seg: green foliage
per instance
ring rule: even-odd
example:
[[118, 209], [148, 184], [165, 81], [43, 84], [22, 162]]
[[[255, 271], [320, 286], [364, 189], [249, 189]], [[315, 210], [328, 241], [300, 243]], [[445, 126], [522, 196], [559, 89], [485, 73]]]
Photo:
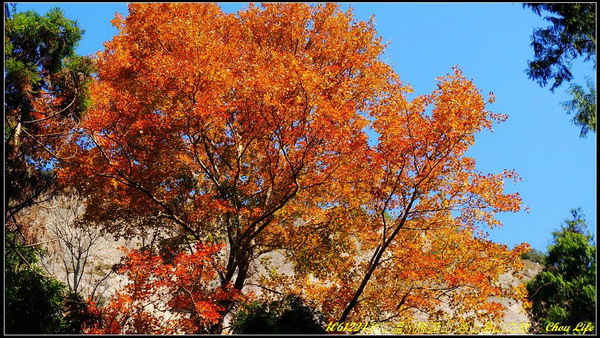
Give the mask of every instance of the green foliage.
[[[81, 88], [77, 91], [75, 101], [79, 104], [75, 107], [79, 112], [83, 112], [87, 110], [91, 104], [91, 101], [89, 93], [89, 83], [90, 77], [95, 71], [92, 59], [88, 57], [85, 57], [74, 55], [65, 60], [65, 68], [70, 72], [79, 76], [81, 83]], [[62, 87], [66, 87], [70, 84], [64, 82], [66, 78], [62, 78]]]
[[[541, 16], [543, 11], [553, 14], [544, 18], [553, 24], [545, 29], [537, 28], [532, 35], [532, 43], [535, 59], [529, 61], [529, 66], [526, 71], [529, 77], [537, 82], [542, 86], [546, 86], [549, 81], [553, 81], [551, 88], [552, 92], [565, 82], [570, 82], [573, 78], [571, 71], [571, 62], [578, 57], [584, 57], [584, 61], [593, 60], [594, 68], [596, 64], [596, 3], [530, 3], [522, 5], [530, 7], [536, 14]], [[569, 113], [574, 113], [573, 123], [581, 128], [580, 136], [584, 137], [590, 130], [596, 132], [596, 116], [595, 87], [588, 82], [589, 93], [585, 92], [581, 86], [573, 84], [567, 92], [574, 98], [562, 104]]]
[[553, 233], [554, 241], [548, 249], [548, 253], [543, 271], [534, 279], [528, 283], [527, 287], [532, 303], [532, 318], [540, 326], [536, 329], [546, 334], [545, 328], [551, 323], [557, 323], [561, 326], [570, 326], [574, 329], [578, 323], [585, 322], [595, 323], [595, 304], [596, 296], [595, 281], [596, 275], [595, 246], [592, 242], [592, 238], [587, 232], [587, 227], [585, 219], [579, 208], [572, 211], [573, 219], [565, 221], [565, 225], [560, 230]]
[[264, 304], [259, 302], [252, 302], [238, 312], [232, 324], [232, 329], [235, 334], [249, 334], [258, 333], [271, 334], [276, 333], [275, 324], [277, 317], [276, 313], [271, 313], [269, 310], [268, 304]]
[[29, 70], [42, 70], [52, 73], [58, 72], [63, 66], [63, 59], [74, 55], [74, 50], [82, 36], [83, 30], [78, 27], [76, 21], [67, 19], [59, 8], [54, 8], [43, 16], [33, 11], [22, 12], [12, 15], [6, 23], [5, 51], [9, 57], [22, 64]]
[[[93, 60], [75, 55], [75, 49], [84, 32], [74, 20], [67, 19], [60, 9], [56, 8], [43, 15], [31, 11], [16, 13], [16, 5], [5, 5], [4, 71], [5, 81], [5, 125], [4, 129], [6, 186], [5, 215], [8, 231], [28, 225], [18, 225], [14, 216], [21, 210], [35, 203], [42, 196], [48, 196], [55, 188], [55, 174], [52, 167], [56, 160], [47, 154], [55, 151], [89, 105], [88, 87], [93, 71]], [[67, 297], [66, 310], [64, 302], [65, 285], [53, 278], [44, 276], [37, 264], [43, 252], [39, 249], [22, 245], [13, 234], [6, 234], [5, 263], [6, 331], [12, 333], [77, 333], [76, 320], [71, 320], [68, 316], [76, 316], [76, 295]]]
[[5, 6], [5, 36], [4, 40], [5, 60], [4, 66], [5, 82], [5, 122], [4, 135], [5, 144], [6, 192], [5, 207], [7, 219], [22, 208], [32, 204], [41, 195], [53, 189], [53, 177], [48, 172], [57, 160], [50, 153], [54, 154], [72, 128], [77, 125], [83, 112], [89, 105], [88, 88], [93, 70], [93, 63], [89, 58], [77, 56], [74, 51], [84, 32], [74, 20], [67, 19], [60, 9], [56, 8], [43, 15], [30, 11], [17, 13]]
[[[43, 16], [33, 11], [16, 13], [6, 19], [4, 47], [5, 48], [6, 104], [8, 109], [14, 109], [27, 100], [27, 94], [33, 94], [41, 89], [52, 89], [53, 85], [58, 90], [60, 85], [49, 80], [59, 74], [63, 68], [68, 67], [69, 58], [76, 58], [74, 51], [84, 32], [77, 25], [77, 21], [66, 19], [60, 9], [54, 8]], [[88, 71], [83, 74], [90, 74]], [[75, 70], [85, 70], [81, 68]]]
[[47, 333], [61, 333], [64, 324], [63, 319], [63, 294], [65, 290], [65, 285], [53, 278], [43, 276], [40, 268], [36, 265], [42, 252], [38, 249], [18, 244], [11, 234], [7, 234], [7, 239], [9, 243], [5, 248], [5, 325], [7, 333], [36, 333], [40, 334]]
[[544, 265], [546, 257], [545, 253], [534, 248], [531, 248], [531, 250], [522, 254], [521, 257], [522, 259], [527, 260], [538, 263]]
[[13, 334], [46, 334], [53, 333], [80, 334], [84, 325], [90, 325], [99, 320], [98, 316], [91, 311], [88, 305], [78, 293], [67, 293], [66, 285], [52, 277], [45, 276], [38, 264], [45, 250], [30, 246], [26, 246], [19, 243], [14, 234], [8, 233], [6, 237], [7, 243], [5, 250], [5, 297], [6, 332]]
[[279, 334], [292, 333], [315, 334], [325, 334], [324, 321], [322, 316], [306, 305], [300, 297], [292, 295], [284, 297], [284, 300], [265, 303], [253, 302], [242, 309], [237, 313], [233, 321], [232, 326], [233, 333], [238, 334]]
[[93, 326], [101, 320], [101, 317], [98, 313], [91, 311], [90, 306], [79, 294], [70, 292], [65, 299], [64, 306], [65, 313], [63, 333], [70, 334], [79, 334], [83, 332], [83, 328]]
[[572, 100], [564, 102], [563, 106], [569, 114], [573, 113], [574, 115], [572, 120], [574, 124], [581, 127], [580, 137], [585, 137], [589, 131], [596, 132], [596, 89], [594, 84], [588, 77], [587, 82], [587, 86], [588, 90], [587, 93], [583, 87], [577, 84], [572, 84], [567, 92], [569, 94], [574, 98]]
[[534, 31], [532, 38], [532, 45], [534, 49], [535, 59], [529, 62], [529, 68], [527, 72], [530, 78], [537, 81], [541, 86], [545, 86], [549, 80], [554, 79], [551, 89], [553, 91], [565, 81], [571, 81], [573, 76], [570, 70], [570, 63], [577, 57], [584, 56], [586, 60], [593, 59], [595, 64], [596, 35], [595, 26], [596, 22], [595, 3], [529, 3], [523, 5], [529, 7], [537, 14], [541, 16], [543, 11], [549, 12], [553, 16], [545, 16], [546, 20], [553, 24], [545, 29], [539, 28]]

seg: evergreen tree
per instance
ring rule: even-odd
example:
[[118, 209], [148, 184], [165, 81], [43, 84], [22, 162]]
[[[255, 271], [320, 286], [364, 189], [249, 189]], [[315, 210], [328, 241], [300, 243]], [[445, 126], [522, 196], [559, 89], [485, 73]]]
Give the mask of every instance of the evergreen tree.
[[[596, 64], [596, 3], [526, 3], [523, 7], [530, 7], [536, 15], [549, 14], [545, 19], [553, 24], [549, 27], [536, 29], [532, 36], [532, 44], [535, 56], [534, 60], [530, 60], [526, 71], [529, 77], [539, 83], [542, 87], [547, 85], [549, 81], [554, 81], [549, 89], [553, 92], [565, 82], [569, 82], [574, 78], [571, 69], [572, 61], [582, 56], [585, 61], [592, 60], [595, 68]], [[585, 137], [589, 131], [596, 132], [596, 93], [594, 81], [587, 80], [587, 91], [580, 85], [572, 83], [567, 93], [574, 98], [562, 104], [568, 113], [574, 113], [573, 123], [581, 128], [580, 136]]]
[[596, 250], [592, 237], [587, 231], [587, 225], [581, 209], [572, 209], [572, 220], [566, 220], [564, 225], [559, 231], [553, 232], [554, 243], [549, 246], [544, 268], [538, 276], [528, 283], [527, 287], [532, 303], [532, 316], [535, 323], [534, 331], [544, 333], [574, 333], [546, 330], [554, 322], [561, 326], [570, 326], [573, 330], [579, 323], [592, 322], [595, 327], [596, 293], [595, 283], [596, 273], [596, 262], [595, 258]]
[[14, 221], [14, 216], [21, 210], [35, 203], [53, 191], [55, 184], [53, 168], [59, 157], [59, 148], [69, 139], [69, 135], [79, 123], [82, 115], [89, 103], [87, 90], [93, 70], [92, 61], [88, 58], [75, 55], [75, 49], [84, 32], [75, 21], [66, 18], [60, 9], [56, 8], [43, 15], [30, 11], [17, 13], [14, 5], [10, 7], [5, 4], [5, 27], [4, 50], [5, 54], [4, 73], [5, 79], [4, 116], [5, 172], [5, 217], [8, 223]]
[[56, 8], [43, 15], [30, 11], [17, 13], [15, 4], [4, 4], [5, 35], [4, 40], [5, 61], [4, 66], [5, 91], [4, 100], [5, 196], [4, 204], [6, 228], [5, 245], [5, 333], [62, 333], [66, 330], [76, 334], [77, 327], [67, 327], [73, 320], [64, 320], [65, 313], [74, 318], [77, 314], [72, 306], [65, 308], [65, 285], [54, 278], [44, 275], [38, 263], [43, 251], [35, 246], [27, 245], [29, 224], [17, 221], [16, 215], [21, 211], [51, 195], [56, 189], [54, 165], [60, 160], [59, 149], [69, 139], [69, 135], [77, 125], [89, 102], [87, 89], [93, 71], [92, 62], [89, 58], [76, 55], [74, 51], [83, 33], [76, 21], [66, 18], [60, 9]]

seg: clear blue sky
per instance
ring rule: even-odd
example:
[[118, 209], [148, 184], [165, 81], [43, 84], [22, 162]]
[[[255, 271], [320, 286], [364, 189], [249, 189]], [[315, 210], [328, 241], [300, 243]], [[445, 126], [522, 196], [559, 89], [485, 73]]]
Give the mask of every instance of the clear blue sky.
[[[511, 192], [518, 191], [530, 209], [530, 213], [504, 214], [498, 216], [505, 226], [490, 231], [491, 240], [512, 246], [526, 241], [535, 248], [544, 250], [551, 241], [551, 234], [570, 214], [570, 208], [582, 207], [592, 229], [596, 228], [596, 134], [591, 134], [585, 139], [579, 138], [579, 129], [570, 122], [571, 116], [566, 114], [559, 103], [569, 99], [564, 85], [553, 93], [528, 79], [524, 71], [533, 54], [530, 37], [535, 27], [545, 27], [549, 23], [517, 3], [456, 4], [404, 3], [343, 3], [344, 7], [353, 6], [357, 19], [366, 20], [374, 14], [378, 33], [389, 43], [384, 59], [393, 65], [403, 81], [409, 83], [419, 95], [435, 89], [435, 78], [450, 72], [452, 66], [459, 65], [467, 77], [471, 78], [484, 93], [495, 92], [496, 102], [490, 106], [491, 110], [509, 115], [508, 121], [494, 127], [494, 132], [482, 132], [469, 154], [477, 159], [477, 168], [484, 172], [496, 173], [506, 169], [516, 169], [524, 181], [515, 184], [508, 183], [507, 190]], [[75, 19], [86, 32], [78, 49], [78, 54], [89, 55], [103, 48], [102, 43], [110, 39], [117, 32], [109, 23], [116, 11], [127, 15], [127, 5], [122, 3], [41, 4], [24, 3], [16, 5], [18, 11], [33, 9], [42, 14], [56, 5], [64, 10], [68, 18]], [[584, 75], [595, 76], [592, 63], [575, 62], [574, 67], [575, 81], [584, 85]], [[234, 12], [246, 6], [243, 2], [222, 4], [223, 11]]]

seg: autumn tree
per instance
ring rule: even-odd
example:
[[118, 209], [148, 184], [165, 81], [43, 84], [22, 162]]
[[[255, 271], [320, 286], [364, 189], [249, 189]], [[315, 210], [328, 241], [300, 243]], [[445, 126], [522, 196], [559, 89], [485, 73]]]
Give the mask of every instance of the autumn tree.
[[[88, 220], [127, 218], [141, 215], [165, 220], [200, 243], [224, 242], [225, 265], [215, 268], [220, 284], [242, 290], [257, 259], [274, 250], [283, 250], [299, 272], [292, 285], [305, 285], [310, 299], [323, 294], [309, 282], [319, 278], [333, 299], [321, 299], [322, 309], [341, 321], [369, 310], [364, 297], [393, 315], [403, 311], [403, 307], [434, 309], [433, 295], [452, 297], [458, 313], [474, 306], [482, 318], [500, 315], [501, 307], [486, 300], [499, 292], [494, 284], [500, 274], [518, 266], [520, 248], [511, 251], [486, 239], [479, 229], [480, 224], [496, 226], [495, 212], [520, 210], [520, 197], [502, 192], [504, 180], [517, 177], [512, 171], [489, 176], [475, 170], [475, 160], [464, 156], [477, 132], [506, 117], [485, 110], [486, 99], [459, 70], [441, 79], [435, 92], [408, 100], [410, 90], [381, 58], [384, 47], [372, 21], [360, 22], [334, 4], [283, 3], [249, 7], [233, 15], [222, 12], [217, 4], [130, 4], [127, 18], [116, 17], [114, 23], [120, 31], [97, 57], [98, 76], [91, 88], [93, 103], [90, 113], [82, 122], [77, 141], [79, 152], [60, 172], [62, 182], [76, 187], [89, 199]], [[219, 303], [221, 319], [234, 303], [226, 301]], [[403, 301], [383, 296], [390, 293], [406, 295]]]
[[167, 218], [200, 241], [211, 235], [227, 241], [229, 256], [223, 276], [223, 283], [233, 282], [241, 290], [256, 241], [265, 228], [285, 217], [293, 217], [283, 209], [292, 198], [305, 200], [309, 208], [327, 200], [312, 196], [328, 182], [342, 164], [357, 159], [347, 156], [366, 143], [365, 127], [368, 120], [361, 114], [395, 76], [390, 67], [377, 59], [384, 47], [376, 36], [372, 23], [354, 22], [349, 13], [343, 13], [335, 5], [269, 4], [262, 9], [253, 6], [237, 15], [222, 13], [216, 4], [191, 5], [183, 4], [140, 5], [131, 5], [128, 18], [114, 22], [121, 31], [98, 57], [98, 80], [92, 87], [94, 107], [82, 126], [78, 166], [67, 166], [61, 177], [79, 182], [95, 207], [87, 209], [97, 218], [123, 214], [128, 210]]
[[[471, 310], [475, 310], [469, 321], [492, 321], [502, 314], [502, 306], [487, 299], [503, 294], [498, 285], [498, 277], [510, 269], [517, 270], [521, 267], [519, 256], [528, 247], [520, 246], [511, 251], [486, 239], [479, 225], [496, 226], [500, 224], [493, 214], [503, 211], [519, 211], [521, 202], [518, 193], [508, 194], [503, 192], [504, 179], [519, 180], [515, 172], [511, 171], [486, 176], [475, 169], [475, 160], [464, 156], [477, 131], [490, 127], [494, 120], [503, 120], [505, 116], [493, 114], [484, 109], [485, 101], [474, 85], [457, 70], [454, 74], [439, 79], [438, 89], [429, 95], [422, 95], [409, 102], [400, 95], [388, 98], [393, 104], [383, 101], [380, 108], [383, 114], [372, 124], [379, 136], [379, 143], [370, 149], [371, 155], [364, 159], [366, 165], [358, 172], [350, 167], [345, 170], [363, 178], [353, 187], [355, 191], [340, 201], [340, 207], [330, 207], [320, 216], [307, 219], [296, 227], [289, 224], [274, 230], [273, 241], [290, 252], [297, 268], [297, 279], [304, 275], [300, 287], [317, 297], [328, 297], [320, 300], [340, 323], [350, 319], [371, 318], [382, 321], [394, 319], [414, 319], [410, 309], [418, 309], [431, 319], [442, 320], [459, 319]], [[440, 311], [438, 306], [444, 301], [453, 305], [454, 312]], [[512, 290], [512, 298], [523, 298], [524, 290]], [[292, 280], [276, 285], [295, 285]], [[310, 253], [305, 247], [314, 248]]]
[[223, 311], [218, 304], [219, 300], [239, 298], [239, 293], [230, 286], [214, 285], [217, 270], [213, 267], [218, 263], [217, 254], [219, 250], [219, 245], [197, 245], [189, 251], [176, 253], [171, 261], [167, 261], [161, 256], [146, 250], [135, 250], [128, 252], [125, 260], [117, 269], [118, 273], [126, 275], [129, 281], [125, 288], [114, 295], [107, 306], [99, 308], [92, 304], [93, 311], [99, 319], [83, 329], [85, 333], [96, 334], [152, 334], [209, 333], [211, 327], [220, 322]]

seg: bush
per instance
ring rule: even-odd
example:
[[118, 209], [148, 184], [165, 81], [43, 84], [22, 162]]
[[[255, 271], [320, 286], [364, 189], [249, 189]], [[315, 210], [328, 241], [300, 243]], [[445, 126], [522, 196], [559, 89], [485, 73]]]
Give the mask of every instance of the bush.
[[545, 264], [546, 254], [543, 252], [534, 248], [531, 248], [531, 250], [527, 252], [522, 254], [521, 257], [523, 260], [527, 260], [538, 263], [542, 265], [544, 265]]
[[58, 280], [43, 275], [41, 269], [36, 265], [39, 260], [42, 251], [33, 247], [28, 247], [18, 243], [13, 236], [8, 233], [6, 237], [5, 258], [5, 333], [20, 334], [28, 333], [32, 334], [61, 333], [64, 325], [63, 316], [63, 297], [66, 286]]
[[292, 333], [315, 334], [322, 334], [326, 333], [324, 326], [324, 320], [322, 315], [309, 307], [304, 302], [299, 296], [293, 295], [288, 295], [281, 300], [268, 303], [253, 302], [241, 309], [236, 315], [232, 324], [232, 331], [236, 334], [287, 334]]

